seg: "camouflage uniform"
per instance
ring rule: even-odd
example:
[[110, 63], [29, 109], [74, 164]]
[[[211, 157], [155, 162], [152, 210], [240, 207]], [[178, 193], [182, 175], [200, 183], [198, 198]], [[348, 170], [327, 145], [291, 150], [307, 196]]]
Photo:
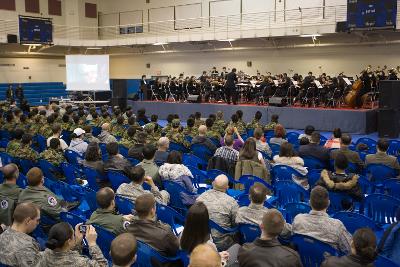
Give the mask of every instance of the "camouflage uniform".
[[21, 145], [20, 149], [18, 151], [18, 157], [23, 159], [27, 159], [33, 161], [37, 161], [39, 158], [39, 154], [29, 146], [25, 145]]
[[185, 129], [184, 127], [183, 134], [186, 136], [191, 136], [193, 138], [198, 135], [198, 129], [197, 129], [193, 127], [186, 127]]
[[21, 142], [18, 140], [13, 140], [9, 142], [6, 149], [6, 153], [7, 153], [13, 157], [17, 157], [19, 153], [19, 149], [21, 148]]
[[0, 263], [4, 264], [8, 266], [28, 267], [33, 266], [37, 266], [42, 256], [40, 251], [40, 247], [36, 240], [27, 234], [8, 228], [0, 235]]
[[0, 185], [0, 224], [11, 225], [12, 223], [12, 215], [18, 200], [19, 195], [22, 190], [21, 188], [14, 184], [8, 184], [4, 183]]
[[63, 266], [78, 267], [108, 267], [108, 261], [104, 257], [99, 247], [96, 245], [94, 246], [89, 246], [89, 252], [91, 259], [78, 253], [76, 250], [72, 250], [65, 252], [58, 252], [48, 249], [43, 252], [42, 259], [39, 266], [65, 267]]
[[[201, 194], [196, 200], [205, 204], [209, 212], [209, 218], [223, 228], [232, 228], [235, 224], [235, 220], [237, 212], [239, 207], [236, 201], [231, 197], [224, 192], [219, 191], [212, 189]], [[212, 229], [211, 233], [214, 241], [219, 250], [225, 250], [231, 246], [235, 243], [233, 236], [228, 234], [222, 234], [217, 231]]]
[[264, 127], [259, 120], [255, 119], [254, 119], [247, 125], [247, 129], [254, 129], [259, 128], [264, 129]]
[[116, 192], [116, 194], [124, 197], [129, 199], [134, 202], [135, 202], [137, 197], [144, 194], [148, 193], [152, 193], [154, 196], [156, 201], [161, 204], [168, 205], [170, 198], [170, 196], [168, 192], [163, 190], [161, 191], [155, 186], [156, 187], [151, 187], [151, 191], [145, 190], [142, 185], [136, 184], [132, 182], [130, 183], [124, 183], [120, 185]]
[[60, 201], [56, 195], [44, 186], [27, 186], [27, 188], [22, 191], [19, 196], [18, 203], [27, 202], [31, 202], [39, 206], [44, 214], [56, 220], [60, 220], [59, 219], [60, 212], [64, 211], [60, 204]]
[[274, 127], [278, 124], [275, 122], [271, 122], [266, 125], [265, 126], [264, 131], [273, 130], [276, 128]]
[[129, 223], [129, 222], [124, 219], [122, 215], [117, 215], [113, 213], [113, 211], [108, 210], [99, 208], [95, 211], [92, 214], [90, 218], [86, 223], [87, 224], [95, 224], [100, 226], [116, 235], [126, 232], [126, 228]]
[[59, 166], [61, 163], [66, 161], [64, 154], [62, 150], [58, 150], [50, 148], [48, 148], [48, 149], [42, 152], [39, 156], [40, 158], [45, 160], [56, 166]]

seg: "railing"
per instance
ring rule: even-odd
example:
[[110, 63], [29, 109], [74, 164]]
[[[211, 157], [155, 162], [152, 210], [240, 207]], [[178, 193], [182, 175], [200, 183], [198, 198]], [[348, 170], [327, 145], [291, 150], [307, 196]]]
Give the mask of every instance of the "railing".
[[[298, 34], [302, 34], [302, 30], [313, 26], [336, 25], [337, 22], [346, 20], [347, 5], [341, 5], [339, 6], [330, 6], [277, 11], [242, 14], [228, 16], [212, 17], [203, 17], [191, 19], [163, 21], [133, 24], [92, 27], [60, 25], [54, 24], [53, 35], [53, 39], [88, 40], [104, 40], [129, 39], [167, 37], [173, 37], [178, 39], [182, 36], [193, 35], [207, 35], [207, 39], [224, 39], [251, 30], [260, 31], [260, 35], [269, 36], [278, 35], [272, 31], [282, 29], [297, 28]], [[18, 21], [0, 21], [0, 34], [14, 33], [18, 33]], [[291, 35], [294, 33], [284, 33], [283, 35]]]

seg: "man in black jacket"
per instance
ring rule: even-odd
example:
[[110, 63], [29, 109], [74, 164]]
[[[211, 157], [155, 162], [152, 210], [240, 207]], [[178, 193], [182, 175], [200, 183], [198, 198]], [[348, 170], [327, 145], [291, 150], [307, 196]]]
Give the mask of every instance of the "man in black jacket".
[[253, 243], [247, 243], [243, 245], [238, 254], [239, 267], [262, 267], [266, 266], [283, 267], [289, 266], [296, 267], [302, 266], [300, 258], [297, 252], [288, 247], [281, 245], [277, 238], [284, 228], [285, 221], [281, 213], [275, 209], [270, 209], [264, 216], [260, 227], [262, 232], [261, 237], [256, 239]]
[[236, 84], [238, 80], [237, 77], [236, 72], [236, 68], [233, 68], [231, 72], [226, 75], [225, 91], [226, 95], [227, 103], [230, 104], [231, 102], [231, 98], [234, 105], [238, 104], [237, 103], [237, 99]]

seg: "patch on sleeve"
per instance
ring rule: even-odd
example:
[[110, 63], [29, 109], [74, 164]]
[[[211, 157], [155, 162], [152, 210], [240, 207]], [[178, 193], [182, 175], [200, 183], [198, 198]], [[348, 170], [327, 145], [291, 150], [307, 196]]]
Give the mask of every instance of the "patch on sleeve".
[[7, 200], [2, 200], [0, 203], [1, 210], [2, 209], [7, 209], [9, 205]]
[[57, 205], [57, 201], [55, 197], [51, 196], [49, 196], [48, 199], [48, 204], [53, 207]]

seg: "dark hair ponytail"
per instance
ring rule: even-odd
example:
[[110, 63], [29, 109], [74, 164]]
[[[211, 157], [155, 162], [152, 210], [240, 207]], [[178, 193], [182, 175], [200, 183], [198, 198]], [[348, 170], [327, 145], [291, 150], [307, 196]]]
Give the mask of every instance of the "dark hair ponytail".
[[65, 222], [61, 222], [56, 224], [52, 226], [49, 232], [48, 239], [46, 243], [46, 247], [52, 250], [63, 247], [66, 241], [72, 238], [73, 234], [73, 230], [70, 224], [69, 224]]
[[376, 244], [376, 237], [373, 231], [369, 228], [360, 228], [354, 233], [353, 238], [353, 244], [355, 248], [356, 252], [356, 253], [364, 262], [369, 263], [374, 262], [375, 258], [377, 257]]

